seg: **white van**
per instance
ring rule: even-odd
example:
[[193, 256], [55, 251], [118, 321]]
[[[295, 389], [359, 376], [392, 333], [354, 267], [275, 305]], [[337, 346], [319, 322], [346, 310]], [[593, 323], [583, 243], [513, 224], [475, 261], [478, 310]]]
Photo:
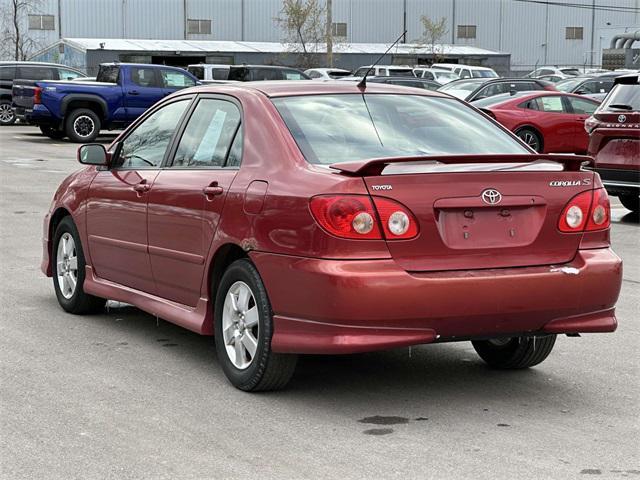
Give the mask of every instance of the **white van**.
[[187, 70], [190, 73], [200, 80], [207, 81], [218, 80], [227, 81], [230, 69], [230, 65], [218, 64], [195, 64], [193, 65], [188, 65]]
[[412, 67], [408, 66], [390, 65], [376, 65], [373, 69], [371, 65], [368, 66], [363, 66], [359, 68], [354, 72], [353, 77], [363, 77], [369, 69], [371, 69], [370, 76], [408, 76], [412, 77], [416, 75], [414, 75]]
[[461, 78], [499, 78], [499, 75], [492, 69], [487, 67], [473, 66], [461, 64], [434, 63], [431, 68], [451, 71], [456, 74]]

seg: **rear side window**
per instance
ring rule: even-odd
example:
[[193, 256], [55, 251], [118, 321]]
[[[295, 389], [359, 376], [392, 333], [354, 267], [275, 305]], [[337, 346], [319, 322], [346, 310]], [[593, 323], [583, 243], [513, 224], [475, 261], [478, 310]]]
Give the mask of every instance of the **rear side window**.
[[340, 95], [321, 95], [275, 98], [273, 102], [305, 157], [310, 163], [327, 164], [373, 158], [400, 156], [425, 156], [443, 154], [520, 153], [528, 152], [518, 142], [475, 110], [454, 99], [416, 95], [373, 94], [344, 94]]
[[543, 89], [541, 85], [535, 82], [516, 82], [509, 85], [509, 91], [513, 90], [518, 91], [524, 91], [541, 90]]
[[172, 70], [162, 69], [161, 71], [163, 86], [167, 88], [181, 88], [190, 87], [195, 85], [195, 81], [190, 77], [178, 71]]
[[215, 80], [227, 80], [229, 76], [229, 68], [213, 68], [211, 71], [212, 79]]
[[15, 77], [15, 72], [16, 70], [14, 66], [4, 66], [0, 67], [0, 81], [13, 81]]
[[200, 80], [204, 80], [205, 79], [204, 72], [204, 68], [200, 66], [189, 66], [187, 70], [198, 79]]
[[98, 82], [113, 83], [117, 83], [118, 81], [120, 69], [118, 65], [101, 65], [96, 79]]
[[32, 66], [19, 66], [17, 70], [17, 78], [23, 79], [34, 80], [57, 80], [57, 73], [54, 68], [50, 67]]
[[143, 67], [131, 67], [131, 79], [133, 83], [142, 87], [154, 87], [158, 86], [156, 81], [155, 74], [155, 69]]
[[281, 72], [275, 69], [265, 68], [260, 68], [252, 71], [251, 74], [251, 80], [258, 81], [279, 80], [283, 78]]
[[84, 75], [72, 70], [62, 69], [58, 69], [59, 79], [64, 80], [70, 80], [81, 77], [84, 77]]
[[539, 105], [537, 99], [532, 99], [518, 105], [519, 108], [524, 108], [532, 110], [540, 110]]
[[234, 138], [238, 133], [241, 119], [238, 107], [231, 102], [218, 99], [201, 99], [198, 103], [186, 126], [175, 155], [172, 167], [187, 168], [201, 168], [224, 167]]
[[564, 113], [564, 107], [562, 97], [558, 96], [545, 96], [537, 98], [539, 105], [539, 109], [546, 112], [559, 113]]

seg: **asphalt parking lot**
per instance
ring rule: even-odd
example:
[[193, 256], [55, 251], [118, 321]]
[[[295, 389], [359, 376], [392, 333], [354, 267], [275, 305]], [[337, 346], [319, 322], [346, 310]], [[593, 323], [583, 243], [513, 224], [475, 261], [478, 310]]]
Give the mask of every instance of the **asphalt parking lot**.
[[[0, 128], [0, 271], [2, 275], [0, 355], [0, 478], [36, 479], [321, 478], [466, 478], [483, 479], [640, 478], [640, 356], [638, 352], [640, 333], [640, 230], [637, 219], [613, 199], [612, 246], [625, 262], [624, 281], [618, 307], [619, 330], [612, 334], [584, 335], [580, 338], [559, 337], [552, 355], [542, 364], [527, 371], [501, 372], [489, 370], [468, 343], [435, 345], [360, 355], [302, 358], [290, 388], [278, 393], [246, 394], [231, 387], [217, 364], [212, 339], [197, 335], [132, 308], [111, 302], [105, 314], [81, 317], [66, 314], [58, 307], [50, 280], [40, 272], [42, 218], [61, 179], [80, 166], [75, 161], [76, 144], [44, 138], [36, 129], [19, 126]], [[100, 137], [107, 143], [114, 135]]]

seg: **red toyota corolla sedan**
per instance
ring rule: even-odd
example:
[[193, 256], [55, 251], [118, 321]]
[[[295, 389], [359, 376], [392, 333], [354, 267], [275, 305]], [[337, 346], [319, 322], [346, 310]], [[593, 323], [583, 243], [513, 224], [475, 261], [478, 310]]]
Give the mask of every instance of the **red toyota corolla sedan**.
[[569, 153], [586, 154], [590, 138], [584, 129], [584, 121], [599, 107], [599, 102], [583, 96], [565, 93], [545, 91], [541, 92], [525, 92], [513, 95], [506, 94], [477, 101], [471, 104], [480, 109], [512, 131], [533, 149], [538, 152], [549, 153]]
[[353, 353], [436, 342], [469, 340], [486, 363], [499, 368], [527, 368], [546, 359], [559, 333], [612, 332], [617, 326], [614, 309], [621, 285], [622, 263], [609, 247], [609, 200], [597, 174], [580, 169], [587, 157], [536, 155], [514, 135], [459, 100], [438, 93], [381, 84], [360, 87], [350, 82], [257, 82], [253, 84], [211, 86], [180, 91], [154, 106], [107, 147], [86, 144], [79, 149], [79, 161], [87, 166], [62, 182], [45, 219], [42, 270], [52, 278], [58, 301], [64, 310], [76, 314], [100, 311], [108, 298], [122, 301], [203, 335], [214, 335], [219, 361], [232, 384], [245, 391], [283, 388], [294, 372], [297, 354]]

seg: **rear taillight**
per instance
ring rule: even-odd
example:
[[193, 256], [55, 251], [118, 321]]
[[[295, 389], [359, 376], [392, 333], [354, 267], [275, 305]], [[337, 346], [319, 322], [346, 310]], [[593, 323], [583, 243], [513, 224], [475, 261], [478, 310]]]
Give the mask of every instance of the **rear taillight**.
[[417, 222], [414, 216], [406, 207], [395, 201], [380, 197], [370, 197], [366, 195], [322, 195], [311, 198], [310, 207], [313, 216], [320, 226], [329, 233], [342, 238], [357, 239], [378, 239], [399, 240], [412, 238], [416, 236], [418, 232]]
[[42, 88], [40, 87], [36, 87], [34, 88], [33, 103], [36, 104], [40, 104], [41, 102]]
[[385, 236], [388, 240], [401, 239], [409, 239], [415, 237], [418, 233], [418, 226], [417, 221], [412, 213], [405, 207], [401, 204], [391, 199], [373, 196], [373, 200], [381, 222]]
[[595, 128], [599, 125], [600, 122], [595, 118], [595, 117], [591, 116], [585, 120], [584, 127], [587, 134], [591, 134]]
[[592, 191], [587, 191], [574, 196], [564, 208], [559, 221], [559, 230], [568, 233], [572, 232], [593, 231], [601, 230], [609, 228], [610, 224], [610, 205], [608, 196], [604, 188], [600, 188]]
[[328, 232], [339, 237], [357, 239], [382, 239], [375, 211], [368, 195], [340, 195], [338, 196], [318, 196], [311, 199], [310, 208], [315, 220]]

